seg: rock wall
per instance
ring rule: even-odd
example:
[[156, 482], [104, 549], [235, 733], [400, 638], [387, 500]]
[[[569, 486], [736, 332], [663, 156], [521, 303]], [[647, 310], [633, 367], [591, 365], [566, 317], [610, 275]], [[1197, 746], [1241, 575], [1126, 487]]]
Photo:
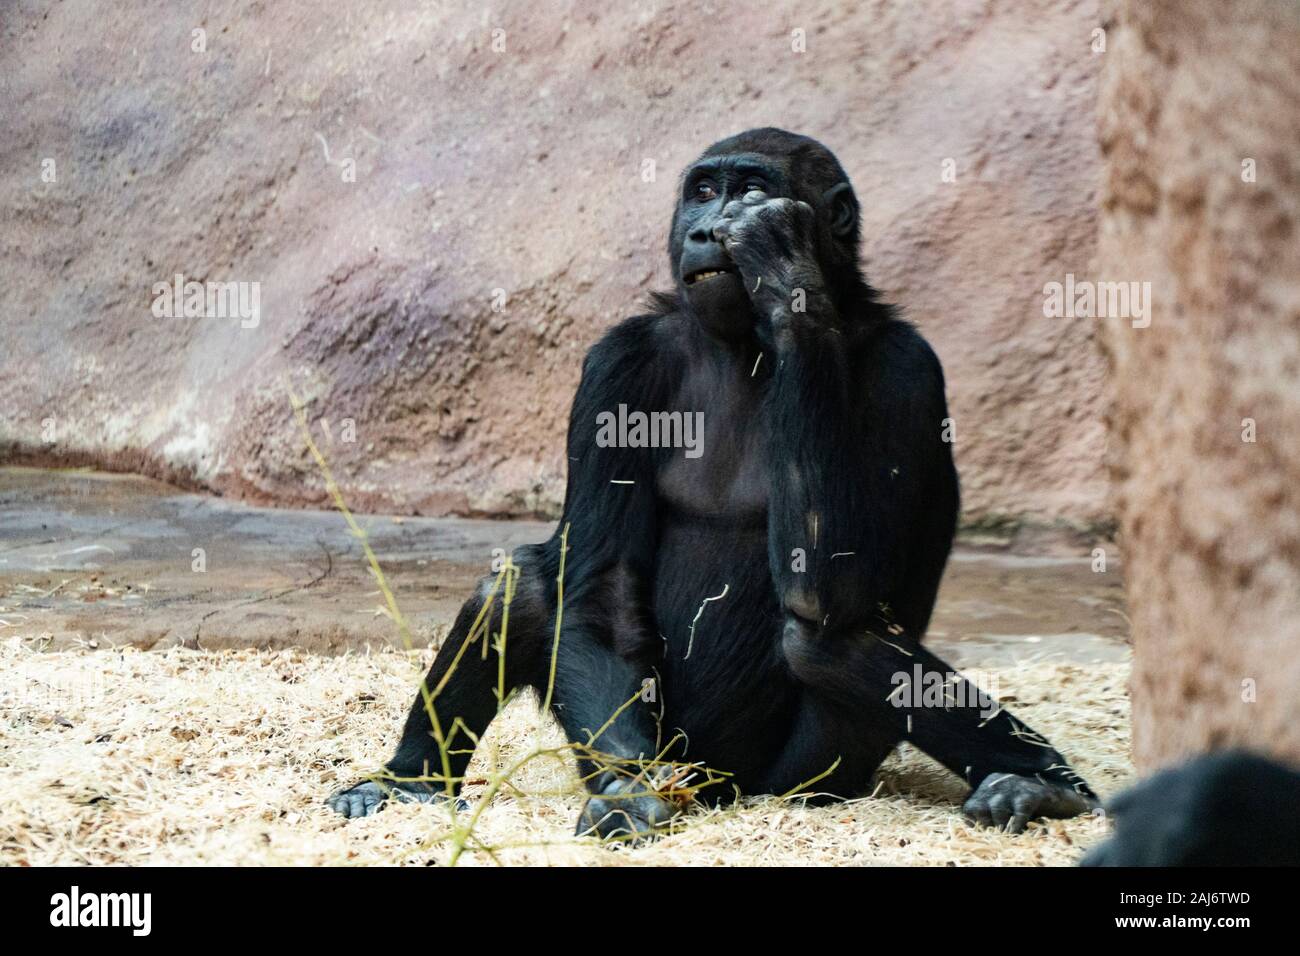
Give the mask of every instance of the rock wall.
[[[754, 125], [779, 125], [819, 137], [840, 155], [863, 200], [867, 273], [933, 341], [947, 369], [968, 521], [1095, 525], [1108, 519], [1101, 416], [1104, 368], [1092, 324], [1043, 317], [1043, 284], [1087, 271], [1095, 254], [1097, 193], [1095, 3], [1052, 0], [907, 0], [601, 4], [544, 2], [490, 9], [468, 4], [291, 0], [207, 3], [193, 9], [158, 0], [119, 5], [76, 0], [60, 4], [13, 3], [1, 23], [0, 156], [0, 457], [126, 468], [260, 502], [323, 503], [323, 485], [296, 432], [285, 390], [291, 382], [306, 400], [344, 492], [354, 507], [434, 514], [554, 513], [563, 491], [563, 427], [584, 350], [668, 277], [664, 243], [680, 168], [713, 140]], [[157, 317], [155, 282], [258, 282], [259, 320]]]
[[1300, 760], [1300, 235], [1300, 7], [1293, 3], [1210, 0], [1128, 0], [1113, 4], [1099, 108], [1104, 167], [1099, 271], [1110, 280], [1150, 281], [1153, 305], [1149, 328], [1116, 318], [1101, 324], [1111, 369], [1113, 463], [1135, 654], [1133, 709], [1135, 758], [1147, 770], [1217, 745], [1246, 745]]

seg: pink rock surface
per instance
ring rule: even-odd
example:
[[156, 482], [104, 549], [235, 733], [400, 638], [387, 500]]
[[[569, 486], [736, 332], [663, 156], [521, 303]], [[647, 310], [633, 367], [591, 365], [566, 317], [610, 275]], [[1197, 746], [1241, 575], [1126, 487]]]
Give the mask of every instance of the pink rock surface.
[[[393, 2], [213, 2], [193, 19], [161, 0], [115, 7], [79, 0], [48, 9], [19, 5], [5, 16], [0, 185], [3, 327], [0, 331], [0, 455], [16, 460], [97, 463], [261, 502], [321, 504], [325, 489], [292, 421], [286, 386], [301, 393], [348, 501], [358, 509], [465, 515], [554, 514], [563, 493], [563, 429], [583, 352], [601, 333], [667, 280], [666, 235], [679, 169], [711, 141], [754, 125], [776, 125], [820, 137], [843, 159], [863, 202], [867, 274], [931, 338], [947, 369], [968, 520], [1092, 526], [1108, 519], [1101, 410], [1104, 366], [1091, 322], [1043, 317], [1043, 284], [1088, 271], [1095, 252], [1098, 166], [1094, 111], [1100, 57], [1090, 47], [1096, 4], [1053, 0], [614, 5], [545, 2], [495, 10]], [[260, 282], [260, 321], [155, 318], [151, 286], [178, 273], [194, 280]], [[42, 160], [55, 160], [56, 182], [42, 182]], [[944, 159], [953, 159], [956, 182], [943, 182]], [[194, 29], [206, 30], [206, 50], [195, 52]], [[804, 30], [806, 52], [793, 51], [794, 30]], [[355, 182], [345, 182], [343, 161], [355, 161]]]

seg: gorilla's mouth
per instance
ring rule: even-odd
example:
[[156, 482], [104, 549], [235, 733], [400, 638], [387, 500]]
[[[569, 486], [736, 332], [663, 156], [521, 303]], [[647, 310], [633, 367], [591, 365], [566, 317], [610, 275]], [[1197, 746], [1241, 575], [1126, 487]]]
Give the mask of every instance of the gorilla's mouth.
[[722, 275], [735, 274], [735, 269], [727, 267], [716, 268], [698, 269], [686, 276], [685, 282], [687, 286], [693, 286], [699, 283], [704, 282]]

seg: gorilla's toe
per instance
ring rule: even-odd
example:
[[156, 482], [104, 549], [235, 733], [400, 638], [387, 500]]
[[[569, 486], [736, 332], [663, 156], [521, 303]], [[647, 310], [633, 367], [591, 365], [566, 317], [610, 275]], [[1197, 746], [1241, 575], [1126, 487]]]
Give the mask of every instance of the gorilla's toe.
[[[365, 781], [333, 795], [325, 800], [326, 805], [346, 818], [356, 818], [370, 816], [380, 811], [387, 801], [427, 803], [445, 801], [446, 794], [428, 784], [418, 783], [396, 783]], [[467, 804], [457, 797], [456, 810], [466, 809]]]
[[629, 843], [640, 842], [664, 830], [679, 810], [675, 804], [647, 789], [647, 785], [640, 781], [617, 781], [600, 794], [590, 797], [581, 814], [575, 831], [577, 836], [594, 835], [606, 840]]

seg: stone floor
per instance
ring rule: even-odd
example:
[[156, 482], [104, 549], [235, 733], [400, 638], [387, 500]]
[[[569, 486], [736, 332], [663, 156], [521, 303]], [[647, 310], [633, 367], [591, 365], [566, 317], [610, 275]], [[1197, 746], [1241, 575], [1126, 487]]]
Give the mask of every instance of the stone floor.
[[[338, 513], [259, 508], [212, 497], [185, 493], [138, 476], [0, 467], [0, 639], [19, 637], [48, 650], [84, 646], [298, 647], [321, 654], [382, 646], [398, 640], [359, 545]], [[1029, 660], [1116, 661], [1127, 657], [1121, 577], [1113, 555], [1106, 573], [1092, 572], [1090, 556], [1027, 556], [960, 546], [949, 565], [928, 642], [957, 666], [997, 665]], [[418, 641], [430, 639], [446, 626], [478, 577], [489, 570], [494, 551], [544, 539], [554, 527], [547, 523], [358, 516]], [[204, 570], [196, 570], [200, 548]]]

